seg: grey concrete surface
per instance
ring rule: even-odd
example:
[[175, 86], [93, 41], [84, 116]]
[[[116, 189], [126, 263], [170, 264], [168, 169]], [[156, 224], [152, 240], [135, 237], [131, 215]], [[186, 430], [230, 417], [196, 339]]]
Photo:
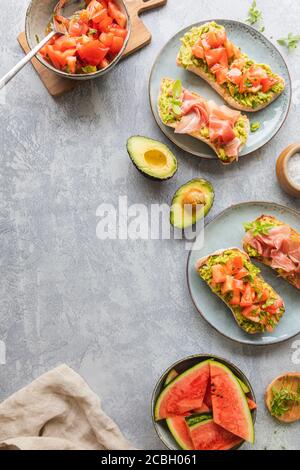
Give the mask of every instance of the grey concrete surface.
[[[292, 361], [294, 341], [263, 349], [237, 345], [217, 334], [199, 317], [188, 294], [185, 275], [187, 253], [181, 241], [145, 241], [99, 240], [96, 236], [96, 208], [103, 202], [117, 204], [119, 195], [128, 196], [128, 203], [167, 203], [179, 185], [196, 176], [206, 177], [214, 183], [217, 198], [209, 218], [233, 203], [255, 199], [274, 201], [299, 209], [299, 203], [282, 192], [277, 183], [274, 170], [276, 158], [285, 146], [299, 139], [299, 105], [294, 101], [288, 120], [279, 134], [264, 148], [248, 159], [244, 158], [236, 165], [224, 169], [217, 161], [205, 161], [172, 147], [179, 159], [179, 170], [175, 178], [161, 185], [144, 179], [132, 166], [126, 153], [125, 142], [130, 135], [141, 134], [166, 141], [154, 122], [148, 105], [147, 84], [151, 66], [158, 52], [167, 40], [180, 29], [198, 20], [220, 17], [245, 20], [249, 1], [169, 0], [167, 7], [144, 15], [144, 20], [153, 32], [153, 40], [150, 46], [119, 64], [112, 73], [97, 81], [84, 84], [73, 92], [56, 100], [50, 97], [30, 64], [0, 95], [0, 247], [0, 339], [6, 343], [6, 365], [0, 365], [0, 400], [4, 399], [42, 373], [65, 361], [81, 374], [101, 397], [104, 409], [114, 418], [128, 438], [139, 448], [150, 449], [164, 448], [153, 431], [150, 414], [150, 398], [155, 383], [162, 371], [174, 361], [197, 352], [218, 354], [235, 362], [250, 378], [258, 398], [259, 410], [256, 428], [256, 449], [299, 449], [299, 423], [290, 427], [280, 426], [266, 413], [263, 403], [263, 391], [273, 377], [287, 370], [300, 370]], [[27, 0], [2, 1], [2, 13], [0, 17], [0, 73], [4, 74], [23, 55], [15, 38], [23, 26]], [[300, 14], [300, 3], [295, 0], [284, 0], [274, 6], [273, 0], [258, 0], [264, 14], [267, 36], [273, 41], [296, 29], [295, 20]], [[284, 52], [294, 83], [299, 89], [300, 48], [292, 54]]]

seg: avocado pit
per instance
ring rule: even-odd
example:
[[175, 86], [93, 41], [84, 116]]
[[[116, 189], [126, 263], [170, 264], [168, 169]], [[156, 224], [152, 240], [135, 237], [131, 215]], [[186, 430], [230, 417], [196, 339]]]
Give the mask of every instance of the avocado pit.
[[165, 154], [161, 151], [157, 149], [152, 149], [154, 150], [149, 150], [145, 152], [144, 157], [145, 160], [149, 166], [156, 167], [163, 167], [167, 165], [167, 158]]
[[186, 206], [192, 207], [191, 208], [194, 213], [200, 207], [198, 206], [202, 206], [206, 204], [206, 200], [205, 195], [200, 189], [196, 188], [192, 188], [187, 192], [183, 198], [182, 202], [183, 208], [186, 208]]

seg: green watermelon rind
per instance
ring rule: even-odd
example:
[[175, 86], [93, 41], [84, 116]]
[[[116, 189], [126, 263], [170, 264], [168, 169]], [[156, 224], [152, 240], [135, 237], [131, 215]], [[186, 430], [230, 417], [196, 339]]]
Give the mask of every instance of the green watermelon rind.
[[182, 450], [194, 450], [194, 449], [188, 446], [179, 435], [172, 423], [172, 418], [167, 418], [166, 421], [168, 428], [171, 434], [175, 441], [179, 446]]
[[[240, 395], [245, 413], [245, 417], [247, 417], [249, 435], [249, 439], [246, 440], [254, 445], [255, 437], [255, 433], [253, 420], [251, 412], [249, 408], [246, 395], [239, 381], [234, 374], [228, 367], [221, 363], [217, 361], [210, 361], [211, 365], [217, 366], [221, 368], [228, 374], [232, 381], [232, 382], [238, 386], [238, 390], [240, 390]], [[231, 430], [227, 430], [233, 433], [234, 434]], [[218, 424], [222, 427], [221, 424], [217, 423]]]
[[244, 393], [246, 394], [250, 393], [250, 389], [249, 388], [239, 377], [235, 376], [241, 387]]
[[205, 366], [209, 365], [211, 361], [207, 360], [198, 364], [197, 364], [191, 368], [181, 374], [162, 390], [157, 400], [156, 401], [154, 412], [154, 417], [156, 421], [158, 421], [165, 418], [160, 418], [159, 410], [162, 401], [165, 397], [170, 391], [175, 384], [179, 383], [179, 382], [190, 374], [198, 370], [199, 368], [199, 370]]
[[175, 369], [171, 369], [166, 378], [164, 383], [164, 387], [168, 386], [175, 378], [179, 376], [179, 375]]
[[185, 418], [186, 421], [189, 427], [190, 428], [192, 428], [194, 426], [204, 422], [213, 420], [213, 417], [211, 413], [203, 413], [201, 414], [192, 415], [190, 416]]

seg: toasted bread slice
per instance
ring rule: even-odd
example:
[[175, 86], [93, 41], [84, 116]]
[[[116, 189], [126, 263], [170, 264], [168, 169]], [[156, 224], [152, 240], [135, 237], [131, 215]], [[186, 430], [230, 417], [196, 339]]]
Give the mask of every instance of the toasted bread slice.
[[[249, 251], [250, 256], [257, 260], [261, 262], [265, 265], [271, 267], [279, 276], [287, 281], [291, 284], [298, 289], [300, 289], [300, 272], [292, 274], [281, 269], [275, 269], [271, 266], [272, 264], [272, 258], [264, 257], [258, 254], [255, 257], [253, 254], [253, 248], [244, 240], [243, 246], [247, 254]], [[275, 226], [283, 226], [288, 225], [276, 218], [276, 217], [268, 215], [263, 215], [258, 218], [255, 222], [267, 224], [272, 224]], [[295, 240], [300, 242], [300, 234], [295, 230], [289, 226], [291, 230], [291, 237]]]
[[[239, 158], [233, 157], [228, 157], [224, 160], [220, 155], [220, 149], [212, 142], [207, 138], [202, 135], [198, 131], [187, 134], [203, 142], [211, 147], [217, 155], [221, 162], [226, 165], [230, 164], [236, 161]], [[178, 120], [174, 122], [166, 122], [162, 114], [162, 111], [160, 105], [160, 99], [164, 88], [169, 86], [173, 84], [175, 81], [169, 78], [164, 78], [161, 83], [160, 94], [158, 98], [158, 111], [161, 121], [167, 126], [171, 128], [175, 129], [177, 124], [178, 124]], [[239, 153], [243, 149], [247, 141], [250, 131], [250, 124], [249, 120], [247, 116], [241, 114], [239, 121], [243, 123], [245, 134], [247, 135], [246, 142], [241, 144], [239, 149]], [[192, 95], [196, 98], [204, 99], [198, 94], [192, 91]]]
[[[197, 75], [206, 81], [232, 108], [251, 113], [256, 112], [268, 106], [281, 95], [285, 88], [285, 79], [272, 71], [268, 65], [256, 63], [245, 54], [243, 54], [237, 46], [232, 45], [235, 56], [229, 59], [229, 68], [234, 59], [242, 57], [250, 65], [245, 65], [246, 69], [252, 65], [264, 68], [268, 76], [277, 80], [270, 90], [263, 93], [260, 89], [255, 93], [246, 92], [240, 93], [239, 87], [234, 85], [229, 79], [222, 84], [217, 83], [215, 74], [211, 72], [205, 57], [205, 55], [202, 60], [194, 56], [192, 49], [199, 39], [208, 33], [226, 34], [225, 28], [214, 22], [210, 22], [191, 29], [182, 39], [182, 44], [177, 57], [177, 65]], [[227, 38], [227, 43], [232, 44]]]
[[[235, 256], [242, 256], [244, 261], [244, 265], [253, 267], [255, 274], [256, 289], [259, 287], [268, 291], [270, 298], [277, 300], [282, 300], [272, 287], [267, 283], [259, 273], [259, 270], [252, 264], [248, 254], [238, 248], [232, 247], [224, 250], [219, 250], [198, 260], [195, 267], [200, 276], [208, 285], [214, 294], [216, 295], [225, 303], [232, 313], [239, 327], [249, 334], [258, 334], [267, 331], [267, 325], [257, 322], [247, 318], [242, 315], [242, 309], [238, 306], [232, 306], [227, 299], [226, 296], [216, 290], [206, 279], [206, 268], [210, 260], [214, 257], [222, 256], [221, 257], [234, 255]], [[276, 327], [285, 311], [284, 302], [283, 305], [280, 309], [280, 313], [271, 316], [272, 320], [272, 328]], [[253, 275], [251, 280], [249, 280], [250, 285], [253, 281]]]

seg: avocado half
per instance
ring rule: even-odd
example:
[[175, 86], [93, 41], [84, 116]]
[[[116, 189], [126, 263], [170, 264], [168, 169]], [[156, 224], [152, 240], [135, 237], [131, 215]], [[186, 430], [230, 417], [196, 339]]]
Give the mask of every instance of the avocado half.
[[131, 136], [127, 142], [127, 150], [132, 161], [135, 166], [143, 175], [152, 179], [164, 181], [173, 177], [177, 170], [177, 159], [171, 151], [165, 144], [147, 137], [139, 136]]
[[172, 203], [170, 217], [170, 221], [173, 226], [180, 229], [184, 229], [193, 225], [208, 214], [213, 204], [215, 195], [213, 187], [211, 183], [204, 179], [194, 179], [185, 184], [178, 189], [173, 198]]

